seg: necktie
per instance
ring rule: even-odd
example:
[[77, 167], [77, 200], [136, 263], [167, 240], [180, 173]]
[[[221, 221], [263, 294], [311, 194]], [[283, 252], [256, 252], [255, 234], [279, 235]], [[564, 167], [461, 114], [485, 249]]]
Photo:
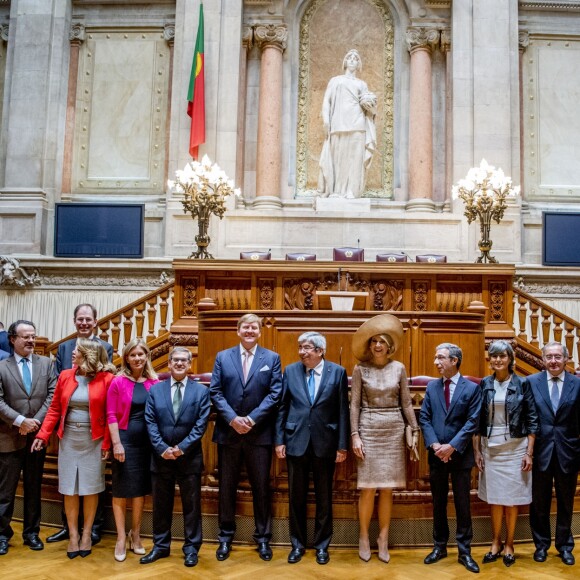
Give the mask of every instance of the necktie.
[[179, 411], [182, 401], [182, 396], [181, 392], [182, 382], [176, 382], [174, 386], [176, 387], [175, 390], [172, 403], [173, 405], [174, 416], [176, 417]]
[[27, 358], [22, 358], [20, 362], [21, 362], [22, 366], [22, 376], [26, 392], [30, 395], [32, 384], [30, 368], [29, 369], [28, 362], [29, 362]]
[[550, 397], [554, 413], [558, 410], [559, 400], [558, 379], [555, 377], [551, 379], [552, 381], [552, 385]]
[[450, 388], [451, 380], [447, 378], [444, 382], [444, 393], [445, 399], [446, 409], [449, 410], [450, 404]]
[[308, 383], [307, 383], [309, 395], [311, 403], [315, 402], [314, 401], [315, 393], [315, 384], [314, 369], [310, 369], [309, 372]]
[[245, 384], [247, 381], [249, 370], [249, 365], [248, 363], [250, 354], [251, 353], [244, 349], [243, 354], [243, 364], [242, 366], [244, 381]]

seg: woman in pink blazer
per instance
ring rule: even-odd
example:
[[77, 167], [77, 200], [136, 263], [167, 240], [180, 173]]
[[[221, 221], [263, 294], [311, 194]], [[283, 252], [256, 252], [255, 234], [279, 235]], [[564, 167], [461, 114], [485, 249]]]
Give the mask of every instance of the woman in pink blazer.
[[151, 494], [151, 477], [150, 464], [151, 458], [150, 443], [144, 417], [145, 405], [151, 386], [157, 382], [157, 376], [152, 367], [149, 348], [143, 339], [133, 339], [124, 347], [122, 367], [119, 374], [113, 381], [107, 395], [107, 419], [113, 447], [112, 478], [112, 505], [117, 531], [117, 540], [114, 556], [116, 561], [124, 561], [126, 557], [126, 545], [127, 539], [125, 521], [127, 499], [132, 497], [132, 528], [128, 535], [130, 549], [136, 554], [143, 555], [145, 551], [140, 538], [140, 531], [145, 495]]

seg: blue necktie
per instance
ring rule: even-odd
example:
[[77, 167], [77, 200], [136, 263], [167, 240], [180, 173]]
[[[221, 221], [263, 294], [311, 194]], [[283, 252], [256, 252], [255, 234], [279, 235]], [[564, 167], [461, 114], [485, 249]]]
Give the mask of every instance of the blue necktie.
[[556, 413], [557, 410], [559, 405], [559, 399], [558, 380], [555, 376], [553, 379], [552, 377], [552, 384], [551, 395], [550, 397], [554, 413]]
[[315, 393], [315, 384], [314, 369], [310, 369], [309, 372], [308, 382], [307, 383], [309, 395], [311, 403], [315, 402], [314, 401]]
[[22, 366], [22, 376], [25, 388], [28, 395], [30, 395], [32, 384], [30, 368], [29, 369], [28, 362], [29, 362], [27, 358], [22, 358], [20, 362], [21, 362]]

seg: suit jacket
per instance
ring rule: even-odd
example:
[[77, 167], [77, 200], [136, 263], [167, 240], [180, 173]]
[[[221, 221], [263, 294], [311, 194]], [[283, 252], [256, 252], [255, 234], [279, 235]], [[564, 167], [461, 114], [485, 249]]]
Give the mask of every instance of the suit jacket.
[[276, 445], [286, 445], [286, 454], [296, 456], [305, 455], [310, 443], [316, 457], [335, 457], [337, 450], [348, 450], [350, 435], [350, 424], [348, 398], [348, 381], [346, 371], [343, 367], [325, 360], [319, 388], [313, 403], [310, 402], [304, 365], [300, 362], [294, 363], [285, 368], [283, 380], [283, 394], [277, 418], [276, 431]]
[[[57, 350], [55, 365], [57, 375], [64, 370], [72, 368], [72, 354], [76, 346], [77, 338], [73, 338], [60, 344]], [[97, 341], [105, 347], [109, 360], [112, 361], [113, 353], [113, 347], [108, 343], [97, 337], [93, 340]]]
[[11, 356], [9, 352], [0, 349], [0, 361], [8, 358]]
[[[145, 419], [149, 435], [153, 448], [151, 468], [154, 473], [177, 470], [185, 474], [201, 473], [204, 468], [201, 443], [202, 438], [206, 430], [211, 406], [208, 388], [196, 381], [187, 379], [181, 406], [177, 416], [174, 415], [171, 394], [171, 380], [169, 379], [151, 386], [145, 410]], [[166, 449], [177, 445], [184, 454], [175, 460], [165, 460], [161, 456]]]
[[52, 361], [47, 357], [33, 354], [31, 358], [32, 362], [32, 386], [30, 396], [27, 393], [14, 355], [0, 362], [0, 452], [9, 452], [21, 449], [26, 445], [27, 437], [19, 434], [19, 429], [13, 426], [14, 420], [20, 415], [43, 422], [52, 400], [56, 382]]
[[560, 467], [566, 473], [572, 473], [579, 470], [580, 466], [580, 379], [566, 371], [558, 408], [554, 414], [550, 398], [547, 371], [542, 371], [528, 377], [536, 405], [540, 421], [540, 431], [537, 436], [534, 448], [534, 467], [545, 472], [549, 467], [553, 453], [556, 453]]
[[5, 330], [0, 330], [0, 350], [3, 350], [9, 353], [11, 352], [11, 346], [8, 337], [7, 331]]
[[461, 375], [457, 384], [448, 411], [445, 403], [443, 378], [434, 380], [428, 383], [424, 400], [420, 411], [419, 420], [426, 446], [429, 450], [429, 465], [443, 464], [437, 457], [431, 448], [432, 443], [448, 443], [456, 450], [451, 457], [451, 462], [447, 465], [451, 470], [472, 468], [475, 464], [473, 451], [472, 436], [478, 431], [481, 403], [481, 388]]
[[[274, 431], [277, 407], [282, 393], [281, 365], [279, 355], [262, 347], [257, 346], [252, 364], [249, 370], [247, 382], [244, 384], [240, 350], [240, 345], [220, 352], [216, 356], [210, 387], [210, 395], [217, 412], [213, 441], [219, 444], [234, 444], [242, 439], [256, 445], [271, 445], [274, 440]], [[229, 424], [237, 416], [250, 416], [255, 423], [254, 427], [245, 435], [238, 434]]]
[[[52, 402], [37, 437], [46, 443], [54, 430], [58, 426], [57, 433], [59, 438], [63, 438], [66, 416], [70, 399], [77, 387], [76, 370], [72, 369], [67, 369], [60, 374], [57, 382], [56, 389]], [[113, 373], [99, 371], [89, 383], [89, 411], [92, 440], [103, 438], [102, 448], [105, 450], [110, 448], [111, 444], [110, 434], [106, 419], [106, 398], [108, 389], [114, 377]]]

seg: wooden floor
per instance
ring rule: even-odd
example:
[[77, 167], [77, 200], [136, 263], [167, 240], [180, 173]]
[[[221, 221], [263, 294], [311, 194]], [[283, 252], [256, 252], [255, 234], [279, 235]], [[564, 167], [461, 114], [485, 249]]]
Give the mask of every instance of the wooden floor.
[[[390, 564], [381, 563], [374, 554], [370, 563], [361, 562], [356, 551], [351, 549], [330, 549], [330, 564], [322, 566], [316, 564], [313, 550], [308, 550], [301, 562], [292, 566], [287, 563], [288, 548], [275, 548], [272, 562], [261, 562], [252, 546], [235, 546], [228, 561], [218, 562], [215, 557], [215, 544], [204, 544], [200, 552], [199, 564], [194, 568], [184, 568], [180, 544], [175, 541], [171, 556], [148, 565], [139, 565], [139, 557], [129, 552], [124, 563], [114, 561], [113, 554], [115, 537], [109, 534], [93, 549], [93, 553], [85, 559], [67, 560], [66, 555], [66, 542], [45, 545], [44, 551], [34, 552], [21, 544], [21, 524], [16, 523], [8, 554], [0, 557], [1, 577], [16, 580], [84, 580], [168, 578], [175, 580], [196, 577], [205, 579], [282, 580], [289, 579], [346, 580], [399, 579], [452, 580], [473, 577], [457, 561], [455, 550], [451, 550], [448, 558], [429, 566], [423, 564], [426, 549], [397, 549], [392, 551]], [[517, 563], [508, 570], [501, 561], [481, 567], [480, 577], [502, 580], [509, 579], [543, 580], [554, 578], [579, 578], [580, 566], [565, 566], [555, 555], [553, 547], [546, 563], [535, 563], [532, 558], [533, 546], [528, 544], [516, 546]], [[473, 556], [479, 563], [488, 548], [478, 547], [473, 549]], [[41, 539], [54, 532], [53, 528], [42, 527]], [[147, 550], [152, 546], [149, 538], [145, 543]]]

